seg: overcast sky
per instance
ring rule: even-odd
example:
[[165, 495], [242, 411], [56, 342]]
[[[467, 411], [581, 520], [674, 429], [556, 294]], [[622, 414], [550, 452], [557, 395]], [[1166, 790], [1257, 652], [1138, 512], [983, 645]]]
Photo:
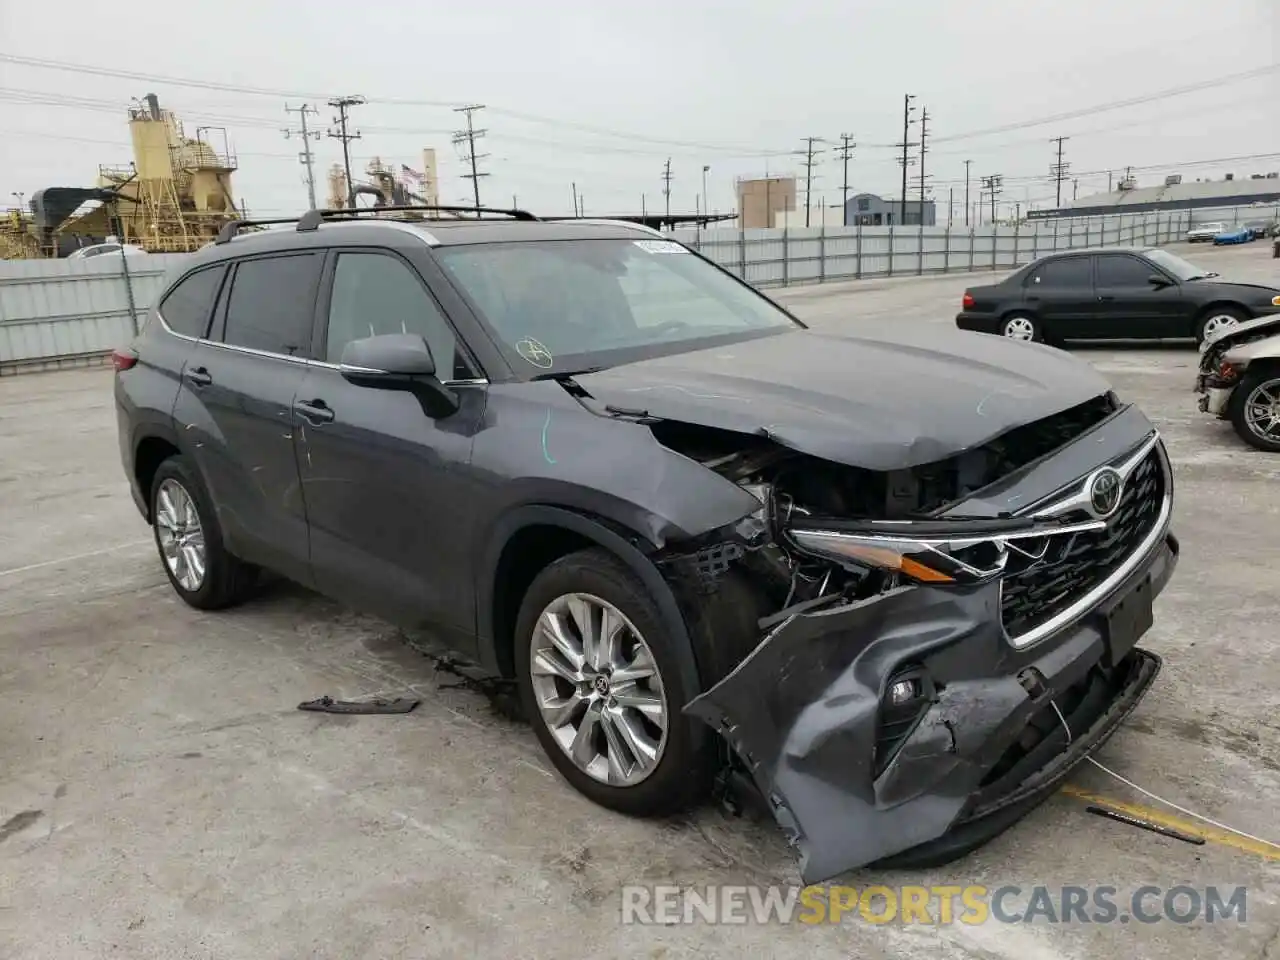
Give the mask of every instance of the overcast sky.
[[[928, 110], [936, 148], [925, 157], [942, 223], [952, 187], [960, 220], [966, 158], [976, 178], [1002, 172], [1008, 203], [1053, 205], [1051, 137], [1068, 136], [1064, 151], [1081, 196], [1107, 188], [1107, 172], [1133, 165], [1140, 184], [1159, 182], [1175, 168], [1189, 178], [1280, 170], [1280, 0], [736, 0], [365, 1], [349, 4], [282, 0], [100, 3], [0, 0], [0, 53], [135, 74], [135, 78], [79, 73], [0, 61], [0, 208], [43, 187], [91, 185], [99, 164], [125, 165], [131, 158], [124, 110], [130, 99], [154, 92], [187, 126], [225, 125], [240, 163], [233, 187], [254, 214], [283, 215], [306, 205], [297, 141], [282, 138], [286, 100], [360, 93], [370, 101], [352, 112], [363, 137], [353, 145], [353, 165], [361, 170], [373, 155], [418, 168], [423, 146], [439, 150], [442, 202], [464, 201], [472, 190], [450, 139], [462, 119], [451, 106], [481, 103], [481, 201], [568, 214], [574, 181], [591, 216], [662, 206], [662, 164], [671, 156], [673, 210], [694, 208], [705, 164], [712, 211], [732, 208], [735, 177], [800, 171], [796, 152], [808, 136], [827, 138], [815, 170], [814, 202], [838, 203], [843, 171], [831, 148], [848, 132], [859, 145], [850, 166], [851, 191], [897, 195], [901, 179], [892, 143], [901, 140], [904, 93]], [[1035, 126], [1031, 122], [1268, 67], [1255, 77]], [[321, 197], [324, 171], [340, 156], [337, 140], [316, 142]], [[1263, 154], [1259, 159], [1182, 166], [1191, 162]], [[333, 112], [320, 102], [322, 128]], [[185, 87], [156, 77], [200, 82]]]

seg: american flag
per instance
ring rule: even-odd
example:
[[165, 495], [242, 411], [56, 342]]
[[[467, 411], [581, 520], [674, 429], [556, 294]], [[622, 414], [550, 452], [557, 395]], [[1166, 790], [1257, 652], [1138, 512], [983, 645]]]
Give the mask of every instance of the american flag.
[[405, 164], [401, 164], [401, 173], [403, 178], [419, 183], [425, 183], [426, 178], [425, 174], [417, 172]]

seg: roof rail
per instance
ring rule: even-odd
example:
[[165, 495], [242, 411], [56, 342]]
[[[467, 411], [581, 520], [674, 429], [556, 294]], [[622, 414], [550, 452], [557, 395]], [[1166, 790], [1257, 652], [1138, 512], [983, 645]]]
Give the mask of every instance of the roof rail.
[[234, 239], [238, 234], [241, 228], [255, 226], [276, 225], [296, 222], [301, 218], [287, 218], [265, 219], [259, 220], [232, 220], [222, 225], [214, 242], [219, 245], [227, 243]]
[[297, 231], [310, 231], [318, 229], [321, 223], [327, 220], [334, 221], [368, 219], [368, 215], [376, 216], [388, 212], [434, 212], [458, 214], [473, 214], [477, 220], [484, 214], [502, 216], [521, 221], [535, 221], [540, 219], [528, 211], [517, 209], [504, 209], [469, 206], [423, 205], [389, 205], [373, 207], [326, 209], [309, 210], [297, 219]]

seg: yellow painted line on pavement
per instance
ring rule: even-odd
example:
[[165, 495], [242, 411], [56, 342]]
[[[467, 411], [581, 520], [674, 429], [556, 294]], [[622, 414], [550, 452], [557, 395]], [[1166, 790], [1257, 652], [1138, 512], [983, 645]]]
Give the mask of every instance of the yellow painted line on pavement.
[[1117, 812], [1149, 821], [1154, 824], [1204, 839], [1205, 841], [1229, 847], [1273, 861], [1280, 861], [1280, 846], [1262, 841], [1250, 839], [1231, 832], [1177, 816], [1144, 805], [1122, 801], [1086, 790], [1072, 784], [1066, 784], [1060, 789], [1063, 794], [1092, 803], [1099, 804]]

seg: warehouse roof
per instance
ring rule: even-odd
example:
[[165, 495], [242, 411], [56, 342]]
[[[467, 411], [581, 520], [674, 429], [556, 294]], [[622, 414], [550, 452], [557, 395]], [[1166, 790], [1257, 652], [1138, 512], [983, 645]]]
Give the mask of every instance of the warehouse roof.
[[1257, 179], [1240, 179], [1192, 182], [1185, 182], [1173, 185], [1163, 185], [1097, 194], [1080, 198], [1068, 205], [1072, 209], [1111, 206], [1131, 206], [1139, 204], [1173, 204], [1199, 200], [1215, 200], [1227, 206], [1258, 201], [1268, 202], [1280, 196], [1280, 178]]

